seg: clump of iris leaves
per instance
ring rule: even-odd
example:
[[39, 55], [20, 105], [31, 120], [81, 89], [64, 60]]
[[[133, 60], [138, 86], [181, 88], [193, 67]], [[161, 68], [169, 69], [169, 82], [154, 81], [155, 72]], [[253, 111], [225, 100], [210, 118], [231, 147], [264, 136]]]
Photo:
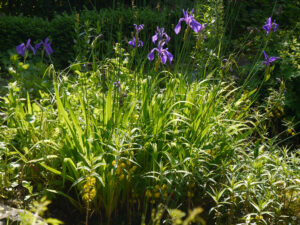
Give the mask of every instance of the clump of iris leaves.
[[[114, 44], [114, 55], [106, 59], [98, 60], [94, 53], [102, 35], [96, 36], [90, 43], [91, 52], [80, 59], [86, 59], [71, 64], [65, 70], [57, 71], [51, 63], [52, 45], [56, 42], [46, 37], [45, 41], [31, 40], [21, 44], [16, 43], [16, 55], [11, 57], [12, 62], [9, 72], [15, 79], [8, 84], [8, 94], [1, 98], [0, 154], [2, 158], [0, 164], [0, 198], [9, 203], [10, 199], [23, 199], [19, 207], [43, 196], [53, 201], [60, 212], [52, 215], [65, 219], [64, 214], [73, 216], [74, 220], [66, 219], [71, 224], [187, 224], [193, 221], [199, 224], [299, 224], [300, 190], [299, 150], [285, 144], [290, 139], [297, 135], [290, 124], [286, 122], [286, 130], [276, 136], [271, 135], [274, 116], [283, 116], [284, 82], [279, 80], [281, 89], [270, 91], [268, 98], [258, 101], [258, 97], [274, 72], [275, 65], [281, 61], [279, 57], [269, 56], [265, 50], [271, 35], [275, 35], [278, 25], [270, 17], [261, 28], [265, 44], [248, 75], [242, 83], [237, 77], [239, 71], [232, 68], [235, 63], [231, 57], [225, 58], [220, 57], [221, 24], [218, 17], [196, 18], [192, 10], [183, 10], [183, 16], [174, 27], [172, 35], [159, 25], [150, 37], [152, 50], [145, 53], [144, 44], [138, 34], [143, 31], [143, 24], [135, 24], [134, 34], [130, 40]], [[247, 90], [247, 82], [261, 73], [260, 86], [252, 90]], [[174, 35], [181, 35], [181, 43], [177, 43], [178, 50], [174, 54], [175, 45], [168, 46]], [[202, 208], [194, 214], [184, 221], [187, 211]], [[31, 61], [35, 56], [41, 60]], [[38, 43], [32, 46], [30, 41]]]

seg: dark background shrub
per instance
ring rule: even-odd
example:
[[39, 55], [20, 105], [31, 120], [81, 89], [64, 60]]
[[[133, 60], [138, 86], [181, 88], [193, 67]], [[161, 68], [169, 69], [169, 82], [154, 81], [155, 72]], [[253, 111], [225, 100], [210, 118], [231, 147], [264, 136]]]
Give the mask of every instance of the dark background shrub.
[[134, 0], [113, 0], [109, 1], [105, 0], [2, 0], [0, 3], [0, 12], [9, 15], [17, 15], [22, 14], [26, 16], [39, 16], [45, 18], [53, 18], [57, 13], [60, 14], [64, 12], [70, 13], [75, 11], [79, 11], [85, 8], [91, 10], [91, 9], [114, 8], [123, 7], [121, 8], [140, 7], [146, 7], [155, 8], [159, 7], [178, 8], [187, 8], [188, 6], [192, 6], [195, 0]]

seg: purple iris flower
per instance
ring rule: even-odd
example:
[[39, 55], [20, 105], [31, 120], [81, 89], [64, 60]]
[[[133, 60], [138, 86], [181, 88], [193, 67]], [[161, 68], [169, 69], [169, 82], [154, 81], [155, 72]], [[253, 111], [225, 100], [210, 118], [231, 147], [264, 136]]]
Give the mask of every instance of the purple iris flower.
[[275, 32], [278, 26], [279, 25], [275, 23], [275, 19], [273, 23], [272, 24], [271, 17], [269, 17], [266, 22], [264, 26], [263, 27], [263, 28], [266, 32], [268, 36], [269, 34], [269, 33], [273, 26], [273, 32]]
[[34, 47], [36, 51], [40, 49], [40, 48], [43, 43], [44, 42], [41, 42], [37, 44], [36, 43], [35, 47]]
[[36, 51], [39, 50], [42, 45], [43, 45], [43, 47], [45, 51], [47, 54], [48, 55], [52, 54], [53, 52], [53, 51], [50, 45], [51, 43], [50, 41], [49, 43], [49, 38], [47, 37], [44, 42], [42, 41], [39, 43], [35, 45], [35, 49]]
[[[136, 39], [134, 36], [132, 40], [128, 42], [128, 44], [134, 47], [136, 47]], [[137, 47], [143, 47], [143, 43], [138, 37]]]
[[152, 36], [152, 42], [155, 43], [158, 39], [158, 42], [160, 42], [164, 39], [162, 38], [165, 37], [165, 41], [167, 45], [170, 40], [170, 38], [167, 34], [166, 32], [165, 34], [164, 28], [159, 28], [157, 25], [157, 30], [155, 34], [155, 35]]
[[24, 57], [25, 53], [28, 48], [31, 49], [35, 56], [36, 52], [36, 50], [31, 46], [30, 41], [31, 41], [29, 38], [26, 44], [26, 45], [23, 43], [19, 44], [21, 45], [16, 46], [17, 53], [22, 56]]
[[278, 59], [280, 59], [280, 57], [268, 57], [268, 56], [265, 51], [263, 51], [265, 59], [263, 62], [266, 66], [269, 66], [270, 64]]
[[173, 55], [168, 51], [168, 48], [164, 49], [163, 48], [164, 44], [165, 46], [165, 42], [159, 42], [158, 44], [158, 48], [153, 48], [148, 55], [148, 58], [150, 61], [154, 60], [154, 52], [157, 51], [159, 56], [160, 56], [161, 61], [164, 65], [166, 62], [168, 58], [170, 63], [171, 63], [173, 59]]
[[134, 24], [136, 31], [139, 32], [144, 28], [144, 24], [142, 24], [138, 25]]
[[47, 37], [43, 43], [44, 49], [48, 56], [49, 55], [53, 53], [53, 51], [50, 45], [51, 43], [50, 41], [49, 43], [49, 38]]
[[181, 28], [181, 22], [184, 21], [185, 21], [187, 25], [193, 29], [195, 33], [199, 33], [198, 32], [203, 30], [204, 28], [204, 26], [202, 25], [194, 19], [193, 14], [194, 9], [193, 8], [189, 16], [188, 11], [187, 9], [185, 13], [185, 10], [183, 9], [184, 18], [180, 18], [179, 21], [174, 30], [177, 35], [180, 32]]

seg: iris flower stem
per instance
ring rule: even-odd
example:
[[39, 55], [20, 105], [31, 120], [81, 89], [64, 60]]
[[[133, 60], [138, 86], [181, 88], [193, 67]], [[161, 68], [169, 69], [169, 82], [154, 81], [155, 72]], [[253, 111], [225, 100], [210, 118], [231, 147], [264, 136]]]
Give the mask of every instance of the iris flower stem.
[[267, 46], [268, 43], [270, 39], [271, 35], [268, 35], [267, 39], [263, 48], [263, 51], [260, 52], [258, 57], [256, 61], [255, 60], [255, 64], [252, 67], [252, 68], [249, 73], [240, 90], [239, 95], [240, 95], [248, 83], [248, 82], [250, 79], [251, 78], [257, 73], [255, 72], [254, 71], [256, 67], [255, 66], [258, 62], [258, 60], [259, 62], [261, 57], [263, 53], [263, 52]]
[[181, 60], [183, 54], [186, 48], [186, 43], [189, 39], [188, 36], [189, 38], [188, 34], [189, 35], [190, 28], [189, 25], [185, 31], [184, 38], [184, 40], [183, 45], [180, 51], [179, 57], [178, 58], [176, 62], [175, 70], [179, 69], [178, 68], [178, 66]]
[[26, 49], [24, 56], [23, 62], [25, 65], [26, 60], [28, 56], [28, 51]]
[[[253, 66], [245, 81], [240, 90], [240, 93], [238, 94], [242, 94], [241, 93], [245, 87], [249, 80], [254, 74], [255, 76], [255, 72], [251, 77], [251, 75], [253, 72], [255, 67]], [[259, 55], [259, 56], [254, 65], [256, 65], [259, 60], [261, 57], [263, 53], [262, 53], [265, 49], [268, 43], [273, 32], [271, 32], [271, 34], [267, 36], [267, 39], [262, 51]], [[274, 12], [275, 10], [275, 6], [277, 5], [277, 1], [279, 0], [275, 0], [274, 7], [273, 5], [272, 16]]]

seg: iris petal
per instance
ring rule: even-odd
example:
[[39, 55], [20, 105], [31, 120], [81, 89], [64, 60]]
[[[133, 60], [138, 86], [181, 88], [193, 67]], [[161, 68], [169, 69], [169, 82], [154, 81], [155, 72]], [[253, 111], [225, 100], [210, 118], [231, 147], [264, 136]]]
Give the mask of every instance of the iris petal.
[[162, 52], [160, 55], [161, 61], [164, 65], [165, 64], [167, 60], [167, 56], [165, 52]]
[[180, 17], [179, 21], [174, 30], [177, 35], [179, 33], [181, 29], [181, 22], [185, 19], [181, 18]]
[[155, 43], [158, 38], [157, 32], [156, 34], [152, 36], [152, 42]]
[[173, 59], [173, 55], [169, 52], [167, 50], [166, 53], [169, 59], [170, 64], [171, 63]]
[[154, 51], [158, 51], [157, 50], [155, 47], [154, 49], [152, 49], [148, 55], [148, 57], [149, 61], [155, 60], [154, 59]]
[[17, 46], [16, 47], [17, 53], [22, 56], [24, 57], [25, 51], [25, 44], [23, 43]]

